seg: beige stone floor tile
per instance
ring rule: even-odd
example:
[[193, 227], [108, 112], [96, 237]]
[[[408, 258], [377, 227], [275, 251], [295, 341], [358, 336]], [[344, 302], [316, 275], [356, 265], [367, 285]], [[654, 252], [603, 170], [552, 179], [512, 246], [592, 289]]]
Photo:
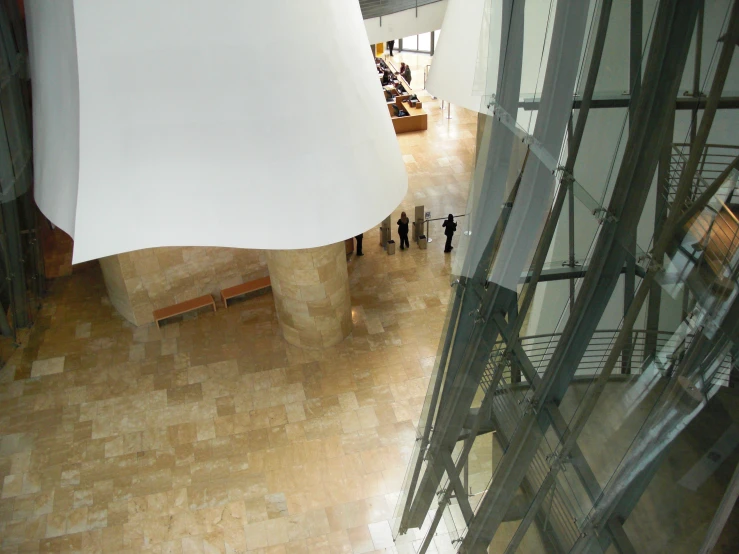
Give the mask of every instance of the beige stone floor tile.
[[37, 360], [32, 363], [31, 370], [31, 377], [37, 377], [50, 375], [60, 373], [64, 370], [64, 365], [65, 359], [63, 355], [59, 357], [57, 357], [41, 360]]

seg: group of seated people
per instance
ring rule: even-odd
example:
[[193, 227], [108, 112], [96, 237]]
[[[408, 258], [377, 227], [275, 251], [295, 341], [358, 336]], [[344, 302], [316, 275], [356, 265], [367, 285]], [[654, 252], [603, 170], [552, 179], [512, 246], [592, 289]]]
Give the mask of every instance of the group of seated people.
[[395, 79], [394, 75], [401, 75], [409, 85], [411, 81], [411, 71], [409, 66], [403, 62], [401, 64], [400, 71], [394, 74], [388, 65], [383, 59], [376, 57], [375, 60], [378, 74], [382, 75], [382, 85], [385, 86], [393, 84], [399, 84], [397, 79]]

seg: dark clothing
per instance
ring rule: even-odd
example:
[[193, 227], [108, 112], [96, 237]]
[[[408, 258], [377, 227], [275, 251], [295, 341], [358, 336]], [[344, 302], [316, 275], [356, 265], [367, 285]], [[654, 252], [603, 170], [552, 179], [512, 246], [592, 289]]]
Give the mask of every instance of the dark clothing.
[[394, 40], [391, 40], [387, 42], [387, 46], [389, 51], [390, 56], [393, 56]]
[[356, 242], [356, 255], [358, 256], [363, 256], [362, 249], [363, 233], [358, 234], [360, 235], [355, 236]]
[[452, 220], [448, 219], [444, 221], [443, 226], [445, 229], [444, 233], [446, 234], [445, 252], [450, 252], [453, 248], [451, 244], [454, 233], [457, 228], [457, 224]]
[[400, 247], [401, 249], [405, 248], [409, 248], [409, 243], [408, 239], [409, 227], [410, 220], [404, 223], [401, 218], [397, 221], [398, 229], [398, 233], [400, 240]]
[[411, 72], [410, 68], [407, 64], [402, 75], [403, 77], [407, 82], [409, 85], [411, 82]]

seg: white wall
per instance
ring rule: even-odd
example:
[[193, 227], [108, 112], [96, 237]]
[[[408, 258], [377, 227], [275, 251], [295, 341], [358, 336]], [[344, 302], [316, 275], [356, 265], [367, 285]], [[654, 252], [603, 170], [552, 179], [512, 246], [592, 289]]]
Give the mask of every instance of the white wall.
[[387, 41], [437, 30], [441, 28], [447, 6], [447, 0], [441, 1], [407, 10], [379, 18], [372, 18], [364, 21], [368, 39], [370, 44], [382, 43]]
[[[74, 263], [129, 251], [162, 246], [212, 246], [271, 249], [307, 248], [338, 242], [371, 228], [395, 209], [407, 191], [407, 175], [366, 41], [359, 3], [342, 0], [292, 3], [288, 11], [281, 2], [190, 1], [184, 10], [181, 0], [131, 1], [73, 0], [73, 21], [69, 1], [27, 0], [34, 99], [36, 197], [47, 218], [74, 236]], [[59, 76], [58, 60], [78, 63], [78, 91]], [[79, 100], [79, 112], [65, 111], [65, 105], [75, 106]], [[74, 174], [78, 151], [79, 178]]]

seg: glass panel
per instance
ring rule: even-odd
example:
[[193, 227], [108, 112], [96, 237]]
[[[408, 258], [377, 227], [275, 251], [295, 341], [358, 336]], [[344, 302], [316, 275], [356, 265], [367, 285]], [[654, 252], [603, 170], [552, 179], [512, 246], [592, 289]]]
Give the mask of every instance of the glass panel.
[[403, 50], [418, 50], [418, 38], [417, 34], [412, 36], [406, 37], [403, 38]]
[[431, 32], [418, 35], [418, 50], [424, 52], [429, 52], [430, 54], [431, 48]]

